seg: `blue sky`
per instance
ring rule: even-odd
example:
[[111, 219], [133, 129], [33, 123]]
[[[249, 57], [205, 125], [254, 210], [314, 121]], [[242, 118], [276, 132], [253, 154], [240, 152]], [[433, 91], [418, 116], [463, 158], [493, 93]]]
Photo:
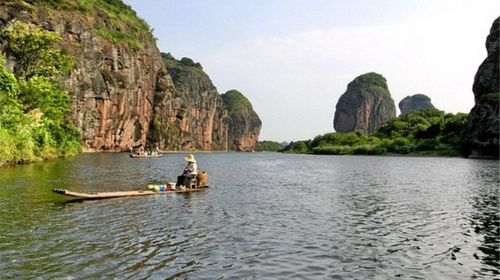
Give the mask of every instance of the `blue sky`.
[[176, 58], [189, 57], [201, 63], [221, 94], [232, 88], [240, 90], [249, 98], [263, 122], [260, 140], [288, 141], [311, 138], [319, 134], [333, 131], [333, 117], [336, 103], [350, 81], [359, 75], [373, 70], [387, 77], [390, 91], [396, 104], [405, 96], [420, 93], [428, 95], [436, 107], [447, 112], [468, 112], [473, 106], [472, 82], [477, 68], [486, 56], [484, 43], [492, 22], [499, 14], [499, 1], [410, 0], [406, 1], [374, 0], [335, 1], [319, 0], [286, 0], [226, 1], [220, 0], [196, 1], [124, 0], [153, 28], [161, 52], [171, 52]]

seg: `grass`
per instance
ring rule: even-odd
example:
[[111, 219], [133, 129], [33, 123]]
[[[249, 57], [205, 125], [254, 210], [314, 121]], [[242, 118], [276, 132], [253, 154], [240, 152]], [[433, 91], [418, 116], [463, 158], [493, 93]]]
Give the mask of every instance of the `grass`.
[[77, 15], [82, 16], [98, 18], [100, 16], [104, 16], [106, 20], [97, 20], [94, 26], [94, 28], [99, 36], [116, 44], [123, 44], [131, 47], [131, 48], [140, 50], [144, 49], [144, 42], [145, 38], [156, 40], [152, 35], [152, 30], [144, 20], [138, 17], [135, 11], [128, 5], [119, 0], [25, 0], [4, 0], [6, 3], [21, 4], [28, 10], [34, 13], [36, 9], [43, 9], [67, 12], [75, 12]]

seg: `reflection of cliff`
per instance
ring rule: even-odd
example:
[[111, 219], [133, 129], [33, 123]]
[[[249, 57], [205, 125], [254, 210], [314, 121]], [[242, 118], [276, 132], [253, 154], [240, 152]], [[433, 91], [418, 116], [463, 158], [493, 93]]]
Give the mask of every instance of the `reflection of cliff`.
[[472, 205], [475, 211], [472, 215], [470, 220], [474, 231], [477, 235], [482, 236], [482, 243], [477, 249], [483, 254], [475, 254], [474, 256], [481, 259], [483, 264], [487, 266], [486, 270], [490, 270], [495, 274], [500, 273], [500, 229], [499, 198], [500, 193], [498, 187], [500, 183], [497, 173], [493, 178], [497, 178], [491, 181], [491, 177], [485, 178], [485, 182], [481, 182], [483, 185], [476, 197], [474, 197]]

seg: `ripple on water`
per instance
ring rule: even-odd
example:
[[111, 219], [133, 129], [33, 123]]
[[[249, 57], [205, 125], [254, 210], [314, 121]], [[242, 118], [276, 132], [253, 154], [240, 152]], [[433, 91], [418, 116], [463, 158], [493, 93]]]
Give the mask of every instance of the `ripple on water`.
[[[257, 153], [246, 154], [197, 154], [201, 166], [209, 172], [211, 181], [219, 187], [201, 193], [182, 195], [171, 195], [66, 203], [64, 198], [51, 193], [52, 185], [69, 186], [82, 191], [134, 189], [164, 178], [174, 178], [183, 165], [183, 154], [175, 154], [152, 161], [129, 161], [124, 154], [84, 155], [73, 160], [53, 161], [42, 167], [21, 167], [0, 175], [0, 250], [2, 257], [0, 273], [8, 278], [71, 279], [107, 278], [126, 279], [352, 279], [461, 279], [466, 278], [491, 279], [499, 275], [498, 162], [440, 158], [368, 157], [293, 155]], [[24, 187], [31, 187], [33, 192], [19, 192]]]

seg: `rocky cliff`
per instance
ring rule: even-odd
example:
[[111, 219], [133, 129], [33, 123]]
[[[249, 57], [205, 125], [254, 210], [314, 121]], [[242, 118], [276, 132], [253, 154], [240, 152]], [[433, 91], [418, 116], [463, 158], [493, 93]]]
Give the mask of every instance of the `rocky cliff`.
[[338, 132], [348, 132], [357, 131], [369, 133], [373, 133], [385, 122], [396, 117], [396, 111], [395, 106], [388, 89], [386, 80], [382, 75], [371, 72], [357, 77], [353, 81], [349, 83], [346, 92], [340, 98], [337, 104], [334, 119], [334, 129]]
[[[68, 79], [61, 81], [64, 87], [70, 94], [72, 111], [71, 118], [82, 137], [82, 145], [85, 151], [119, 151], [134, 147], [158, 146], [167, 150], [220, 150], [233, 149], [244, 150], [254, 146], [260, 130], [255, 126], [256, 113], [247, 109], [244, 114], [234, 115], [231, 119], [224, 103], [207, 75], [202, 71], [201, 66], [187, 59], [178, 61], [165, 55], [161, 56], [149, 27], [129, 6], [120, 1], [92, 0], [81, 1], [63, 0], [7, 0], [0, 2], [0, 31], [15, 21], [30, 22], [56, 32], [63, 38], [59, 46], [75, 59], [75, 66]], [[6, 56], [8, 69], [14, 70], [18, 62], [14, 56], [5, 52], [5, 42], [0, 40], [0, 52]], [[230, 133], [230, 126], [236, 132]]]
[[400, 109], [401, 113], [401, 115], [404, 115], [411, 111], [423, 109], [433, 109], [435, 108], [431, 102], [431, 99], [427, 96], [423, 94], [416, 94], [412, 96], [408, 96], [401, 100], [398, 105]]
[[203, 71], [201, 65], [188, 58], [177, 60], [169, 54], [162, 54], [164, 64], [171, 78], [164, 81], [163, 86], [171, 90], [161, 89], [155, 96], [154, 118], [148, 138], [148, 143], [157, 143], [162, 150], [228, 150], [228, 115], [223, 102], [207, 74]]
[[462, 147], [466, 156], [470, 155], [477, 156], [499, 157], [499, 130], [500, 126], [499, 115], [499, 101], [500, 97], [499, 80], [499, 52], [500, 44], [499, 40], [500, 30], [500, 16], [493, 23], [486, 41], [487, 56], [480, 66], [475, 76], [473, 87], [475, 105], [469, 113], [469, 119], [466, 130], [462, 139]]
[[[153, 101], [158, 82], [165, 73], [159, 52], [146, 24], [136, 17], [135, 13], [126, 5], [119, 1], [108, 2], [97, 0], [83, 2], [65, 0], [51, 1], [27, 1], [13, 0], [0, 3], [0, 30], [17, 20], [33, 23], [58, 33], [62, 38], [61, 47], [75, 59], [75, 66], [68, 79], [63, 80], [63, 84], [71, 96], [72, 119], [82, 136], [82, 143], [84, 150], [124, 150], [131, 146], [145, 145], [146, 135], [152, 116]], [[8, 64], [13, 70], [17, 62], [14, 57], [6, 53]]]
[[255, 111], [253, 109], [249, 100], [236, 90], [231, 90], [221, 95], [221, 97], [228, 111], [229, 117], [228, 147], [230, 150], [243, 151], [253, 151], [257, 144], [262, 123]]

